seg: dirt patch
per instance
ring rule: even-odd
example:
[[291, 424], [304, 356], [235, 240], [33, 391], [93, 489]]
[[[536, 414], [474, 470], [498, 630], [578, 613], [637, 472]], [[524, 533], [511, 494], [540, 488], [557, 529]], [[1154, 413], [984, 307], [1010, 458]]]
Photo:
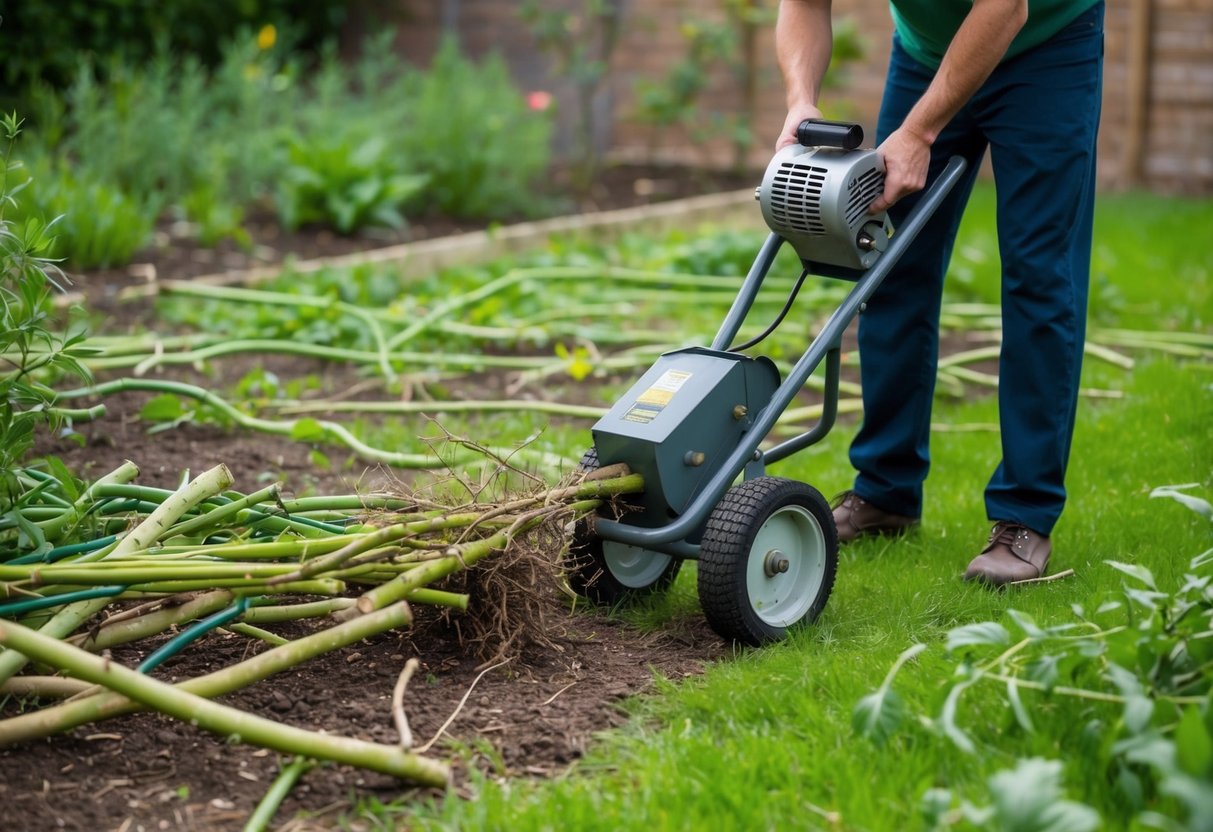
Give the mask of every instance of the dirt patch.
[[[223, 830], [240, 828], [277, 774], [280, 759], [265, 750], [235, 744], [159, 715], [140, 714], [82, 727], [65, 735], [0, 749], [0, 797], [25, 829]], [[456, 785], [464, 781], [470, 764], [497, 776], [550, 776], [581, 756], [593, 733], [623, 721], [619, 699], [650, 689], [654, 672], [675, 680], [701, 671], [704, 663], [725, 656], [725, 645], [698, 620], [681, 622], [648, 636], [599, 614], [564, 615], [551, 635], [556, 650], [537, 652], [485, 673], [431, 755], [456, 757]], [[391, 633], [327, 655], [221, 701], [290, 724], [386, 743], [398, 741], [390, 713], [391, 690], [407, 658], [415, 656], [423, 663], [409, 690], [406, 713], [417, 741], [428, 741], [456, 710], [481, 668], [448, 630], [432, 620], [410, 631]], [[294, 822], [292, 829], [327, 829], [357, 800], [372, 797], [383, 802], [425, 796], [386, 776], [335, 765], [312, 770], [293, 791], [277, 817], [279, 823], [302, 812], [312, 819]], [[238, 660], [259, 647], [239, 636], [213, 635], [156, 672], [162, 678], [186, 678]]]

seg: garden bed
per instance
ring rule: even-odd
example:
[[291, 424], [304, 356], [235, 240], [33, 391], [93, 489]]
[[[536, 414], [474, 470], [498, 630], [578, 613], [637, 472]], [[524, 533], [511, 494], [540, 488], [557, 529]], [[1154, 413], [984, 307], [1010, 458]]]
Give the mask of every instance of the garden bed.
[[[458, 629], [432, 613], [411, 630], [392, 633], [328, 655], [222, 700], [245, 710], [309, 728], [390, 743], [394, 738], [388, 703], [404, 658], [418, 656], [423, 664], [406, 712], [417, 738], [428, 738], [457, 713], [438, 748], [456, 749], [456, 786], [464, 783], [471, 765], [492, 776], [551, 776], [581, 756], [593, 733], [621, 722], [619, 700], [650, 689], [655, 673], [674, 680], [700, 671], [705, 663], [727, 655], [727, 646], [696, 616], [683, 618], [657, 632], [644, 632], [603, 613], [582, 609], [572, 616], [553, 585], [542, 590], [555, 618], [554, 650], [530, 650], [481, 676], [484, 666], [459, 639]], [[0, 790], [32, 828], [229, 829], [241, 825], [275, 777], [282, 760], [260, 748], [236, 745], [158, 715], [140, 714], [88, 725], [59, 736], [0, 749]], [[198, 472], [222, 463], [234, 470], [237, 487], [247, 491], [269, 480], [285, 481], [287, 493], [342, 493], [393, 488], [411, 474], [359, 462], [354, 455], [330, 452], [332, 465], [318, 468], [308, 444], [209, 424], [188, 424], [150, 436], [140, 413], [152, 394], [131, 392], [106, 397], [107, 417], [78, 427], [74, 438], [41, 440], [39, 452], [56, 454], [76, 474], [90, 480], [131, 459], [141, 467], [139, 483], [173, 489], [185, 470]], [[142, 267], [83, 275], [91, 310], [105, 312], [104, 332], [136, 331], [158, 324], [153, 301], [147, 298], [121, 302], [115, 289], [139, 283], [150, 266], [159, 280], [188, 279], [207, 273], [226, 255], [173, 246], [138, 259]], [[291, 794], [278, 819], [301, 816], [287, 828], [330, 828], [339, 814], [356, 814], [359, 801], [394, 801], [403, 795], [398, 780], [342, 766], [329, 766], [311, 773]], [[156, 374], [224, 391], [254, 369], [285, 379], [311, 377], [316, 396], [365, 387], [366, 377], [355, 366], [290, 356], [247, 356], [218, 362], [204, 370], [168, 367]], [[193, 677], [237, 660], [258, 646], [240, 637], [213, 635], [157, 672], [162, 679]], [[292, 257], [329, 256], [367, 248], [375, 239], [341, 239], [323, 234], [288, 240]], [[505, 374], [489, 372], [445, 384], [452, 398], [483, 396], [506, 385]], [[655, 172], [630, 170], [615, 179], [627, 186], [610, 197], [600, 193], [599, 207], [634, 204], [636, 175], [648, 182]], [[698, 192], [713, 180], [679, 178], [638, 201]], [[114, 660], [134, 666], [156, 642], [113, 650]], [[584, 386], [563, 384], [560, 393], [586, 399]], [[411, 229], [415, 240], [444, 227], [434, 224]], [[232, 267], [255, 263], [231, 258]], [[624, 383], [624, 376], [598, 382]]]

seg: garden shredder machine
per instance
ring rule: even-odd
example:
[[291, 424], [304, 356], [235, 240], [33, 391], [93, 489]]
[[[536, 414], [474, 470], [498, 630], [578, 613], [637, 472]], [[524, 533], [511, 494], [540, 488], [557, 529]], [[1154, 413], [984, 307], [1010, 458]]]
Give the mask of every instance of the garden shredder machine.
[[[954, 157], [897, 230], [885, 214], [868, 214], [870, 203], [884, 191], [884, 165], [876, 150], [860, 148], [864, 131], [856, 124], [807, 119], [798, 126], [798, 142], [782, 149], [773, 157], [755, 194], [770, 231], [710, 347], [693, 347], [665, 353], [592, 428], [593, 446], [580, 463], [583, 472], [621, 462], [644, 477], [644, 492], [630, 497], [618, 519], [602, 511], [577, 523], [566, 564], [571, 588], [587, 598], [610, 605], [670, 586], [684, 559], [698, 559], [698, 593], [705, 616], [714, 630], [726, 639], [757, 645], [783, 638], [792, 626], [815, 619], [828, 601], [836, 574], [838, 539], [830, 507], [818, 491], [806, 483], [766, 475], [766, 466], [820, 441], [833, 426], [837, 412], [842, 334], [964, 172], [965, 160]], [[743, 354], [779, 326], [809, 273], [853, 282], [853, 287], [782, 381], [773, 360]], [[735, 346], [735, 339], [783, 243], [790, 243], [805, 267], [780, 314], [762, 335]], [[778, 419], [821, 363], [825, 363], [825, 399], [820, 420], [808, 431], [767, 448], [761, 447]]]

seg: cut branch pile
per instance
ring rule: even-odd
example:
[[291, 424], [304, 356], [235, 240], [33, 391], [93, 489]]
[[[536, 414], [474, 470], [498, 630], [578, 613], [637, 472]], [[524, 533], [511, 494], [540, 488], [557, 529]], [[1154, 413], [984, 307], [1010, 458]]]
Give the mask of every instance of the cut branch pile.
[[[641, 478], [620, 468], [604, 469], [572, 484], [500, 502], [445, 507], [414, 494], [407, 498], [381, 494], [283, 499], [275, 485], [247, 495], [232, 491], [232, 474], [221, 464], [171, 491], [134, 485], [137, 466], [127, 463], [81, 491], [69, 477], [57, 478], [37, 469], [25, 469], [17, 479], [22, 492], [0, 524], [0, 691], [17, 697], [66, 700], [0, 720], [0, 746], [25, 741], [138, 710], [154, 710], [224, 736], [304, 758], [357, 765], [424, 785], [443, 786], [450, 775], [445, 763], [412, 752], [403, 714], [383, 714], [403, 726], [401, 745], [390, 746], [302, 730], [209, 701], [328, 652], [412, 622], [411, 604], [429, 604], [461, 612], [479, 606], [481, 597], [436, 586], [453, 575], [495, 574], [476, 565], [503, 551], [516, 561], [528, 535], [542, 534], [546, 563], [563, 548], [566, 525], [611, 497], [641, 490]], [[266, 652], [198, 677], [168, 685], [148, 675], [161, 663], [218, 628], [272, 645]], [[518, 615], [502, 617], [502, 599], [486, 597], [487, 618], [470, 615], [472, 640], [495, 660], [518, 646]], [[144, 640], [155, 647], [133, 670], [97, 653]], [[315, 622], [313, 633], [292, 641], [262, 628], [305, 619]], [[32, 661], [39, 674], [18, 675]]]

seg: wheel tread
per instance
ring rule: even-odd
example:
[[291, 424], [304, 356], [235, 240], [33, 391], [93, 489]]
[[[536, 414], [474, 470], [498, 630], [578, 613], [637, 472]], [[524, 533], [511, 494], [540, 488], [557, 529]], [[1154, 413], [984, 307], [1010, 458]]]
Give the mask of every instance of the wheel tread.
[[837, 536], [829, 506], [819, 492], [796, 480], [763, 476], [746, 481], [729, 489], [708, 518], [702, 541], [698, 572], [699, 597], [706, 617], [715, 631], [726, 639], [757, 645], [782, 638], [785, 630], [772, 627], [759, 619], [748, 604], [745, 563], [754, 534], [774, 509], [791, 501], [807, 503], [806, 507], [816, 516], [826, 538], [827, 568], [822, 585], [804, 620], [809, 622], [819, 614], [829, 596], [835, 579], [837, 555]]

